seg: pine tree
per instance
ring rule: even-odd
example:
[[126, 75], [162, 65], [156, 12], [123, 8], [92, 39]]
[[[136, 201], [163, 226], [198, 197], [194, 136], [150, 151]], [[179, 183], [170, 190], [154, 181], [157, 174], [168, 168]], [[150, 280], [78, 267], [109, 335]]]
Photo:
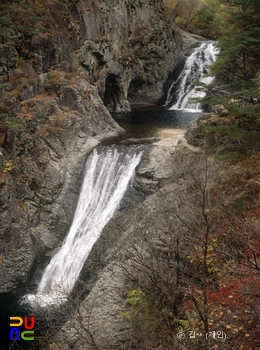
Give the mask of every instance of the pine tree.
[[222, 128], [222, 132], [229, 133], [242, 151], [251, 149], [258, 150], [260, 146], [259, 134], [260, 128], [260, 120], [259, 116], [260, 104], [260, 66], [259, 62], [260, 50], [260, 0], [227, 0], [226, 3], [229, 16], [224, 33], [219, 39], [217, 44], [220, 48], [220, 52], [216, 61], [211, 68], [211, 74], [218, 77], [218, 80], [225, 85], [226, 92], [225, 96], [217, 90], [213, 88], [210, 94], [204, 99], [204, 103], [213, 105], [219, 103], [225, 105], [232, 115], [236, 117], [236, 124], [230, 127]]
[[258, 63], [260, 51], [260, 4], [259, 0], [228, 0], [230, 16], [225, 33], [223, 35], [219, 40], [218, 46], [219, 45], [221, 49], [218, 59], [212, 69], [214, 74], [225, 73], [230, 83], [237, 89], [244, 89], [255, 85], [253, 80], [260, 68]]

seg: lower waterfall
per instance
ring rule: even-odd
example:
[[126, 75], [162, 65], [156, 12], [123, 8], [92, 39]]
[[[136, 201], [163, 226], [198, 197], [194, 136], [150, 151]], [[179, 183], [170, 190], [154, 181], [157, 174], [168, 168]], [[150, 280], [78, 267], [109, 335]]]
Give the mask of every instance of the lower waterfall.
[[44, 272], [36, 295], [27, 295], [27, 301], [33, 303], [34, 301], [43, 306], [50, 303], [54, 303], [63, 299], [70, 293], [93, 246], [101, 234], [102, 230], [113, 215], [118, 207], [128, 187], [129, 183], [142, 156], [142, 151], [138, 148], [134, 146], [130, 147], [124, 147], [109, 146], [98, 149], [94, 149], [86, 162], [85, 171], [85, 175], [73, 221], [68, 234], [62, 246], [58, 252], [51, 260]]
[[170, 109], [177, 110], [200, 111], [201, 107], [200, 103], [190, 103], [188, 99], [195, 98], [201, 98], [205, 96], [205, 92], [197, 90], [193, 84], [194, 82], [198, 81], [206, 84], [210, 84], [214, 79], [214, 77], [204, 76], [210, 72], [208, 66], [215, 62], [218, 51], [214, 45], [214, 42], [210, 41], [205, 41], [207, 42], [202, 42], [200, 46], [194, 49], [190, 56], [186, 60], [184, 67], [181, 73], [178, 77], [176, 81], [173, 82], [168, 91], [166, 100], [165, 105], [166, 107], [171, 106]]

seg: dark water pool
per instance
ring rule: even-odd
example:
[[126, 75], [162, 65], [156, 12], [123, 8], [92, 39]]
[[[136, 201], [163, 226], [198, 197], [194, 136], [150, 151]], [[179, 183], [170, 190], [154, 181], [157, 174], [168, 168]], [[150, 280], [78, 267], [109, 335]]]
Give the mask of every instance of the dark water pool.
[[126, 135], [125, 133], [124, 138], [137, 138], [158, 137], [162, 136], [171, 130], [182, 129], [186, 129], [191, 121], [195, 120], [199, 117], [200, 113], [194, 112], [181, 111], [173, 110], [166, 110], [165, 108], [158, 106], [132, 106], [132, 112], [127, 114], [113, 113], [112, 115], [115, 120], [120, 126], [126, 130]]

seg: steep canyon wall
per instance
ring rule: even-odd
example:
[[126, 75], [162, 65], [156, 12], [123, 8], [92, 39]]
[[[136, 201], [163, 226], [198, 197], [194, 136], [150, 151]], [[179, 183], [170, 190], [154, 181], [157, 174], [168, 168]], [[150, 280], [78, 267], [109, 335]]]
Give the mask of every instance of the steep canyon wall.
[[0, 293], [7, 293], [13, 291], [19, 286], [25, 286], [32, 270], [45, 252], [60, 245], [71, 223], [81, 182], [81, 172], [87, 155], [91, 149], [105, 138], [124, 131], [113, 121], [108, 111], [125, 112], [130, 110], [130, 103], [152, 103], [162, 97], [164, 84], [180, 58], [184, 55], [184, 50], [196, 45], [196, 40], [188, 36], [183, 36], [180, 31], [167, 23], [162, 2], [155, 0], [129, 1], [117, 0], [101, 1], [97, 0], [65, 1], [42, 1], [36, 8], [33, 1], [29, 11], [35, 11], [41, 18], [34, 26], [34, 31], [24, 30], [16, 25], [21, 19], [30, 21], [27, 8], [15, 3], [10, 5], [15, 14], [13, 31], [17, 33], [17, 38], [12, 50], [13, 60], [8, 60], [4, 54], [0, 61], [2, 109], [7, 118], [5, 123], [1, 124], [1, 147], [0, 151], [1, 179], [0, 187], [1, 195], [1, 212]]

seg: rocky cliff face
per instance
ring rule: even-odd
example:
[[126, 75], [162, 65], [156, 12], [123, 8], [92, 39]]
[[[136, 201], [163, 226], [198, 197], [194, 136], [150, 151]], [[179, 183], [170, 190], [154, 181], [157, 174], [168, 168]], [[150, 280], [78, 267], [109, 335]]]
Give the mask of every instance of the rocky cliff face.
[[98, 88], [99, 93], [107, 107], [112, 111], [126, 111], [130, 109], [129, 103], [149, 103], [157, 101], [163, 94], [163, 85], [182, 51], [182, 42], [178, 31], [171, 28], [165, 20], [161, 1], [113, 1], [104, 2], [86, 2], [83, 14], [83, 24], [86, 28], [85, 39], [77, 54], [80, 62]]
[[[51, 1], [45, 0], [32, 11], [40, 11], [43, 18], [37, 25], [38, 34], [19, 31], [12, 64], [1, 58], [0, 65], [2, 103], [0, 107], [9, 117], [0, 126], [1, 137], [0, 162], [1, 243], [0, 250], [0, 293], [15, 293], [19, 295], [36, 288], [44, 265], [60, 245], [68, 230], [73, 217], [83, 173], [84, 163], [91, 149], [108, 137], [124, 132], [112, 119], [109, 111], [124, 112], [130, 110], [130, 103], [148, 103], [156, 101], [163, 96], [165, 83], [188, 49], [196, 44], [196, 39], [183, 34], [176, 28], [171, 28], [166, 22], [161, 1], [151, 0], [109, 0]], [[124, 205], [106, 227], [100, 240], [96, 243], [82, 271], [83, 288], [80, 282], [75, 288], [66, 308], [62, 309], [62, 323], [68, 315], [70, 319], [52, 339], [47, 331], [45, 349], [110, 349], [139, 348], [143, 346], [124, 316], [129, 309], [125, 302], [127, 289], [135, 288], [140, 277], [140, 270], [134, 266], [138, 257], [145, 263], [153, 263], [154, 251], [171, 256], [169, 249], [171, 240], [176, 232], [182, 233], [173, 211], [180, 208], [181, 216], [194, 223], [186, 206], [199, 200], [190, 194], [190, 185], [185, 176], [191, 171], [198, 175], [201, 152], [186, 143], [185, 138], [180, 135], [174, 138], [151, 141], [138, 168], [134, 186], [138, 194], [133, 205], [132, 197], [126, 198], [125, 203], [132, 202], [132, 206]], [[235, 121], [222, 110], [203, 117], [189, 128], [186, 138], [193, 146], [208, 145], [212, 147], [229, 142], [203, 130], [203, 124], [230, 125]], [[233, 169], [233, 178], [241, 178], [242, 182], [231, 189], [218, 186], [217, 191], [223, 195], [228, 194], [223, 205], [226, 209], [234, 199], [239, 200], [259, 192], [259, 178], [243, 169]], [[229, 166], [220, 167], [215, 163], [212, 174], [230, 177]], [[26, 18], [26, 10], [14, 1], [15, 18]], [[176, 258], [171, 257], [170, 266], [176, 268]], [[169, 347], [180, 346], [169, 339]], [[157, 349], [162, 348], [162, 344], [152, 344]], [[52, 319], [47, 319], [53, 328]]]
[[[1, 140], [3, 147], [0, 154], [1, 176], [1, 259], [0, 292], [5, 293], [13, 290], [26, 282], [34, 265], [46, 249], [52, 249], [60, 244], [71, 222], [81, 180], [81, 173], [87, 153], [105, 137], [123, 132], [112, 119], [108, 111], [129, 111], [130, 103], [153, 102], [163, 96], [163, 85], [179, 58], [183, 56], [183, 50], [196, 44], [196, 40], [182, 36], [177, 29], [173, 29], [166, 23], [162, 2], [153, 0], [137, 1], [112, 0], [107, 2], [87, 0], [63, 2], [58, 1], [46, 1], [40, 5], [31, 5], [31, 11], [42, 17], [35, 25], [35, 31], [20, 29], [12, 54], [16, 59], [8, 63], [5, 56], [0, 60], [2, 91], [1, 110], [9, 115], [5, 123], [1, 125]], [[12, 21], [18, 21], [22, 18], [30, 24], [30, 18], [24, 5], [12, 4], [15, 15]]]
[[[83, 290], [89, 292], [86, 298], [79, 304], [79, 299], [70, 298], [68, 309], [71, 313], [70, 319], [55, 336], [53, 345], [55, 350], [60, 348], [64, 350], [72, 349], [76, 346], [85, 350], [98, 349], [141, 349], [144, 345], [135, 333], [133, 326], [127, 317], [127, 313], [131, 312], [131, 307], [126, 303], [127, 291], [135, 288], [143, 270], [151, 263], [152, 265], [159, 262], [154, 258], [158, 254], [170, 255], [168, 242], [175, 236], [179, 229], [178, 219], [174, 213], [175, 206], [179, 206], [181, 215], [188, 221], [189, 214], [183, 202], [193, 203], [192, 195], [189, 197], [190, 186], [189, 182], [184, 180], [186, 172], [196, 171], [196, 167], [201, 160], [200, 149], [189, 145], [181, 133], [174, 137], [163, 139], [154, 143], [146, 148], [141, 162], [138, 168], [134, 186], [146, 193], [146, 199], [135, 207], [118, 213], [113, 217], [105, 228], [100, 239], [95, 245], [84, 267], [88, 279], [85, 278]], [[163, 339], [170, 346], [178, 346], [177, 341]], [[160, 349], [159, 340], [151, 345], [151, 349]], [[157, 265], [152, 268], [150, 277], [152, 282], [154, 276], [152, 272], [157, 270]], [[172, 262], [172, 269], [175, 269], [173, 257]], [[78, 307], [76, 311], [75, 302]]]
[[[183, 134], [178, 136], [158, 141], [147, 147], [142, 161], [138, 167], [134, 186], [146, 193], [146, 199], [132, 208], [117, 213], [103, 231], [101, 239], [96, 243], [85, 265], [81, 281], [82, 292], [68, 299], [69, 319], [53, 338], [53, 349], [67, 350], [77, 348], [86, 350], [99, 349], [177, 349], [180, 343], [176, 336], [173, 317], [174, 305], [181, 308], [182, 304], [176, 279], [180, 270], [184, 273], [181, 278], [185, 279], [187, 264], [190, 257], [185, 254], [185, 245], [194, 238], [195, 252], [204, 231], [202, 216], [206, 213], [206, 219], [212, 220], [213, 229], [227, 237], [228, 228], [223, 228], [223, 222], [233, 220], [236, 215], [244, 217], [243, 225], [247, 226], [249, 217], [251, 232], [259, 232], [259, 167], [254, 165], [255, 159], [249, 166], [249, 159], [236, 165], [221, 161], [198, 147], [188, 144]], [[204, 122], [213, 123], [231, 122], [225, 112], [216, 112], [203, 117]], [[157, 330], [161, 313], [167, 318], [168, 336], [164, 336], [161, 329]], [[208, 203], [205, 212], [201, 210], [204, 206], [202, 187], [207, 182]], [[194, 144], [201, 138], [201, 130], [197, 129], [198, 140], [192, 124], [189, 129]], [[245, 234], [242, 228], [237, 228], [237, 241]], [[193, 266], [188, 280], [193, 277], [196, 271]], [[138, 294], [144, 290], [147, 294], [147, 299]], [[250, 202], [250, 209], [245, 215], [245, 208]], [[216, 139], [214, 145], [220, 141], [221, 146], [224, 139]], [[187, 239], [183, 245], [179, 246], [179, 241]], [[214, 139], [206, 136], [206, 142]], [[148, 300], [150, 296], [154, 296], [150, 304]], [[252, 318], [255, 311], [255, 304], [252, 310]], [[200, 274], [202, 268], [200, 263], [198, 270]], [[156, 305], [162, 301], [158, 309]], [[242, 208], [237, 206], [242, 202]], [[186, 288], [185, 293], [191, 293]], [[153, 308], [158, 311], [153, 314]], [[166, 304], [169, 299], [168, 310]], [[202, 255], [200, 250], [199, 259]]]
[[[86, 263], [81, 278], [86, 280], [83, 284], [83, 292], [90, 291], [82, 303], [76, 298], [69, 298], [68, 310], [72, 313], [70, 319], [58, 333], [54, 339], [54, 343], [64, 349], [72, 349], [74, 346], [88, 350], [95, 349], [124, 349], [138, 344], [131, 337], [131, 325], [122, 315], [129, 310], [125, 302], [127, 288], [131, 288], [128, 277], [138, 278], [137, 270], [133, 269], [134, 257], [139, 254], [135, 249], [140, 249], [144, 255], [142, 259], [148, 258], [151, 246], [156, 249], [160, 249], [160, 239], [173, 217], [169, 218], [164, 207], [166, 202], [171, 203], [177, 190], [181, 192], [184, 183], [179, 174], [179, 158], [180, 154], [189, 158], [190, 151], [197, 148], [188, 145], [182, 133], [173, 137], [160, 140], [146, 147], [142, 160], [138, 167], [134, 187], [146, 194], [146, 199], [141, 203], [137, 203], [134, 208], [124, 210], [113, 217], [105, 228], [100, 239], [95, 245]], [[79, 308], [75, 313], [75, 301]]]
[[81, 175], [88, 152], [105, 137], [112, 136], [122, 131], [113, 120], [102, 103], [95, 89], [83, 80], [78, 79], [76, 84], [61, 78], [59, 97], [41, 94], [21, 102], [20, 118], [25, 115], [27, 126], [24, 130], [9, 136], [12, 140], [11, 158], [12, 162], [10, 168], [5, 167], [1, 177], [1, 219], [2, 223], [1, 234], [1, 270], [0, 274], [1, 286], [1, 292], [8, 292], [27, 280], [34, 262], [47, 249], [51, 249], [58, 245], [68, 230], [73, 215], [81, 181]]

